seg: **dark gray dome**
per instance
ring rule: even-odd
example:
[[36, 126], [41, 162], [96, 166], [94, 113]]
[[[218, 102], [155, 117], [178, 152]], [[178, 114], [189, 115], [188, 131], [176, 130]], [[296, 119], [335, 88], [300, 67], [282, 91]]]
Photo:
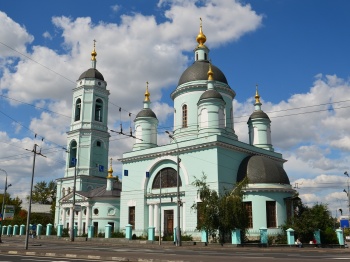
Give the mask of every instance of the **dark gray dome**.
[[[195, 61], [192, 65], [185, 70], [181, 76], [178, 83], [178, 86], [185, 83], [198, 80], [205, 80], [209, 79], [207, 74], [209, 69], [209, 61]], [[213, 72], [213, 77], [215, 81], [218, 81], [227, 84], [227, 80], [225, 76], [221, 70], [212, 64], [211, 68]]]
[[264, 118], [269, 119], [268, 115], [264, 112], [262, 110], [258, 110], [256, 111], [255, 111], [250, 115], [249, 119]]
[[152, 110], [148, 108], [145, 108], [142, 110], [137, 114], [135, 119], [139, 118], [140, 117], [148, 117], [157, 118], [155, 114]]
[[283, 167], [273, 160], [266, 157], [260, 156], [248, 156], [240, 164], [237, 176], [237, 183], [243, 180], [245, 176], [247, 176], [250, 184], [257, 183], [267, 183], [286, 184], [290, 184], [289, 179]]
[[223, 98], [221, 94], [217, 91], [213, 89], [209, 89], [211, 90], [206, 90], [201, 96], [199, 100], [200, 101], [204, 99], [214, 98], [223, 100]]
[[104, 81], [104, 77], [103, 76], [97, 69], [91, 68], [89, 69], [80, 75], [79, 79], [77, 80], [80, 80], [86, 78], [94, 78]]

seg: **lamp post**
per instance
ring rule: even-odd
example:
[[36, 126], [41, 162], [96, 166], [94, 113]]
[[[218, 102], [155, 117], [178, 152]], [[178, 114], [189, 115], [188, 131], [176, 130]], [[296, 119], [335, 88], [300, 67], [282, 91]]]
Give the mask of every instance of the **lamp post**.
[[179, 182], [180, 178], [179, 167], [180, 162], [179, 153], [179, 148], [178, 143], [174, 136], [168, 131], [165, 131], [172, 140], [176, 143], [177, 147], [177, 220], [176, 239], [176, 246], [181, 246], [181, 239], [180, 220], [180, 208], [181, 204], [179, 188]]
[[350, 197], [349, 182], [349, 177], [350, 179], [348, 172], [346, 171], [345, 170], [344, 175], [346, 175], [348, 177], [347, 182], [347, 190], [344, 189], [343, 192], [345, 192], [347, 194], [348, 200], [348, 211], [349, 209], [348, 221], [350, 218]]
[[4, 218], [4, 209], [6, 198], [6, 194], [7, 188], [11, 186], [11, 184], [7, 185], [7, 172], [5, 170], [1, 169], [0, 170], [1, 171], [3, 171], [6, 175], [4, 191], [3, 198], [2, 206], [1, 210], [1, 214], [2, 218], [0, 220], [0, 243], [2, 243], [2, 238], [1, 240], [2, 232], [2, 221]]
[[74, 175], [73, 192], [73, 204], [72, 202], [73, 207], [71, 217], [72, 215], [72, 222], [70, 230], [70, 241], [74, 242], [75, 233], [74, 230], [75, 225], [74, 221], [75, 211], [75, 203], [76, 185], [76, 172], [77, 158], [72, 158], [72, 160], [70, 161], [74, 162]]

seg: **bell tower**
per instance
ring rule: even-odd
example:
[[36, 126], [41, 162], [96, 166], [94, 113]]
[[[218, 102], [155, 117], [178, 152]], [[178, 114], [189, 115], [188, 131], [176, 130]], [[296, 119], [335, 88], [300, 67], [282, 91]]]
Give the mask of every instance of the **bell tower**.
[[67, 147], [68, 151], [66, 165], [66, 172], [65, 177], [73, 177], [75, 170], [79, 176], [83, 176], [106, 177], [108, 167], [109, 135], [107, 126], [108, 118], [108, 108], [109, 90], [106, 89], [107, 83], [104, 79], [103, 75], [96, 69], [96, 59], [97, 53], [95, 49], [95, 45], [96, 41], [94, 39], [94, 45], [91, 56], [92, 67], [80, 75], [73, 90], [73, 96], [72, 115], [70, 128], [67, 139]]

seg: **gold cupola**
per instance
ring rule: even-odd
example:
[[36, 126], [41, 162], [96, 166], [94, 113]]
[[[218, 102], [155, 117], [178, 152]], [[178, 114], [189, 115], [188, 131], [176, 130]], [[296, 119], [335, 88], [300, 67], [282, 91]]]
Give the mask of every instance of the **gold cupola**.
[[200, 31], [196, 38], [196, 40], [198, 43], [198, 47], [203, 47], [205, 42], [206, 42], [206, 37], [203, 33], [202, 28], [202, 18], [200, 18]]
[[96, 53], [95, 46], [96, 40], [93, 40], [94, 44], [93, 51], [92, 49], [91, 56], [91, 60], [94, 61], [96, 60], [97, 52]]
[[113, 174], [112, 176], [113, 172], [112, 165], [112, 158], [110, 158], [110, 168], [108, 170], [108, 174], [107, 178], [113, 178]]
[[258, 104], [262, 103], [260, 101], [260, 96], [258, 92], [258, 84], [256, 84], [256, 90], [255, 99], [255, 103], [257, 104], [260, 103]]
[[209, 70], [207, 74], [208, 74], [208, 79], [209, 81], [213, 81], [214, 80], [213, 75], [214, 74], [211, 67], [211, 63], [209, 61]]
[[150, 97], [149, 99], [150, 95], [149, 90], [148, 91], [148, 86], [149, 82], [147, 80], [146, 84], [146, 88], [145, 97], [144, 101], [146, 102], [150, 102]]

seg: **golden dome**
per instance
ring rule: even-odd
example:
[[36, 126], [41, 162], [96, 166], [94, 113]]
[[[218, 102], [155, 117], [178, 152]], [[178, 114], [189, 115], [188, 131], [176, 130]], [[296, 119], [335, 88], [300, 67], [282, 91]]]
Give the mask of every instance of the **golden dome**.
[[149, 96], [150, 98], [150, 94], [148, 90], [148, 84], [149, 84], [147, 80], [146, 85], [147, 83], [146, 88], [145, 97], [144, 101], [147, 102], [151, 101], [150, 100]]
[[96, 40], [93, 40], [94, 44], [94, 47], [91, 53], [91, 60], [94, 61], [96, 60], [97, 53], [95, 49], [95, 46]]
[[112, 176], [113, 172], [112, 165], [112, 158], [110, 158], [110, 168], [108, 170], [108, 174], [107, 178], [113, 178], [113, 174]]
[[203, 34], [202, 29], [202, 20], [200, 17], [200, 31], [196, 38], [196, 42], [197, 41], [199, 45], [197, 46], [202, 47], [206, 41], [206, 36]]
[[208, 74], [208, 80], [214, 80], [213, 77], [213, 72], [211, 67], [211, 63], [209, 63], [209, 70], [207, 74]]

